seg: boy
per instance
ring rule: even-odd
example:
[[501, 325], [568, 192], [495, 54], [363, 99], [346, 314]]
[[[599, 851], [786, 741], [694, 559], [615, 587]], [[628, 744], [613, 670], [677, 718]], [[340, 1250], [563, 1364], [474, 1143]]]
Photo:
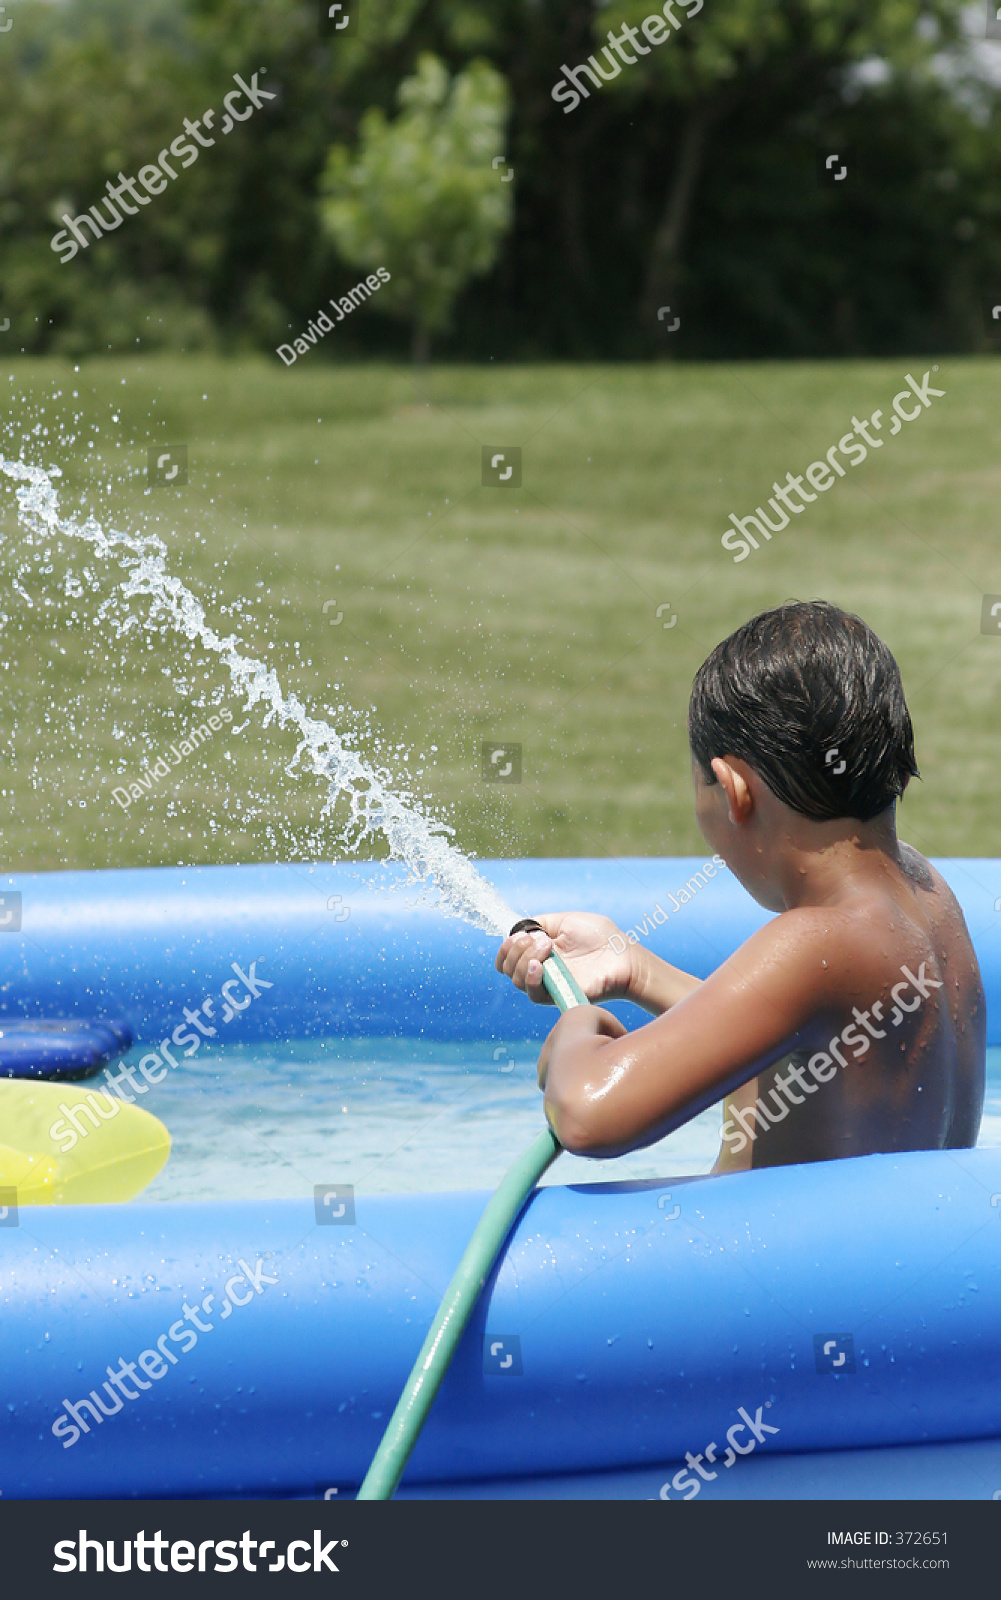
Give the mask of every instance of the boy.
[[948, 886], [923, 857], [895, 837], [895, 802], [916, 770], [911, 723], [896, 662], [883, 642], [859, 619], [826, 602], [789, 603], [754, 618], [717, 646], [696, 675], [688, 714], [697, 821], [706, 841], [759, 903], [778, 914], [703, 982], [633, 944], [619, 954], [608, 939], [618, 931], [609, 919], [575, 912], [538, 918], [546, 933], [522, 933], [502, 943], [496, 965], [535, 1001], [547, 1003], [540, 966], [554, 944], [591, 1000], [631, 999], [658, 1019], [631, 1033], [599, 1006], [577, 1007], [561, 1017], [542, 1048], [537, 1071], [547, 1116], [562, 1145], [580, 1154], [614, 1155], [652, 1143], [725, 1096], [719, 1172], [890, 1151], [969, 1147], [977, 1140], [984, 1091], [986, 1015], [981, 976], [963, 916]]

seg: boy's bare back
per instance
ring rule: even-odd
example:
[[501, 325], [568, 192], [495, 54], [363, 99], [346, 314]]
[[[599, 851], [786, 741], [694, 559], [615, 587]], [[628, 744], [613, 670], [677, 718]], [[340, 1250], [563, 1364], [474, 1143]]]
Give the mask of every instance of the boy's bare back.
[[539, 917], [546, 934], [521, 934], [502, 942], [496, 966], [536, 1000], [546, 1002], [540, 966], [554, 944], [592, 1001], [629, 998], [657, 1019], [632, 1033], [600, 1006], [571, 1010], [554, 1027], [538, 1059], [547, 1115], [562, 1144], [581, 1153], [614, 1154], [653, 1143], [719, 1099], [725, 1099], [718, 1172], [883, 1152], [972, 1146], [979, 1130], [985, 1079], [986, 1007], [977, 961], [960, 908], [944, 880], [916, 850], [896, 840], [895, 806], [916, 768], [911, 727], [896, 661], [863, 621], [825, 602], [791, 603], [752, 619], [713, 651], [696, 676], [688, 715], [696, 814], [701, 834], [753, 897], [776, 915], [703, 981], [623, 939], [610, 920], [584, 912]]
[[[882, 883], [851, 893], [844, 904], [825, 908], [821, 915], [831, 988], [840, 1001], [810, 1029], [810, 1041], [730, 1096], [724, 1112], [725, 1137], [716, 1172], [897, 1150], [969, 1147], [977, 1140], [984, 1093], [986, 1006], [980, 974], [962, 913], [947, 883], [919, 853], [901, 842], [897, 863], [886, 862]], [[806, 1089], [786, 1075], [793, 1062], [806, 1070]], [[810, 1102], [819, 1086], [824, 1098], [821, 1116]], [[811, 1058], [826, 1080], [820, 1087], [808, 1069]], [[830, 1058], [830, 1065], [815, 1061], [821, 1051]], [[749, 1111], [760, 1102], [762, 1115]]]

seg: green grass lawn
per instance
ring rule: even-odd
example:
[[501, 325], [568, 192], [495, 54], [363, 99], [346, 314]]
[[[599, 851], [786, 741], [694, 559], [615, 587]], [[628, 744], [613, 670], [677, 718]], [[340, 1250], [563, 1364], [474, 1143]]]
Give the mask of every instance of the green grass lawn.
[[[772, 540], [739, 565], [719, 545], [730, 510], [744, 515], [877, 407], [888, 408], [908, 369], [920, 378], [928, 361], [777, 364], [433, 368], [418, 380], [405, 368], [324, 365], [318, 355], [288, 371], [265, 359], [137, 358], [133, 361], [12, 361], [0, 373], [8, 393], [1, 448], [63, 469], [63, 506], [91, 511], [105, 526], [160, 533], [172, 568], [197, 593], [218, 632], [236, 631], [318, 715], [333, 706], [337, 724], [449, 818], [461, 846], [479, 855], [674, 854], [701, 850], [692, 814], [685, 719], [690, 678], [710, 647], [754, 612], [788, 598], [825, 597], [863, 614], [894, 650], [903, 671], [923, 776], [902, 804], [901, 832], [927, 854], [1001, 854], [1001, 818], [992, 777], [1001, 640], [980, 634], [982, 595], [1001, 590], [997, 361], [945, 360], [933, 381], [947, 393]], [[336, 828], [320, 824], [317, 781], [285, 771], [295, 741], [229, 697], [235, 722], [125, 814], [110, 795], [202, 716], [201, 697], [221, 692], [226, 674], [172, 634], [114, 631], [121, 571], [72, 541], [29, 542], [16, 523], [11, 484], [1, 479], [3, 684], [0, 819], [7, 870], [337, 855]], [[188, 445], [188, 486], [148, 491], [144, 471], [149, 442]], [[522, 783], [485, 784], [479, 746], [488, 739], [522, 744]], [[522, 488], [482, 487], [481, 446], [522, 447]]]

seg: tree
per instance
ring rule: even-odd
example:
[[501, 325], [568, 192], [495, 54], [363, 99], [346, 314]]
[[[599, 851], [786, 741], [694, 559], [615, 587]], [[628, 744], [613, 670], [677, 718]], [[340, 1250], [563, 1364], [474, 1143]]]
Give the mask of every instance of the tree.
[[[366, 108], [384, 107], [386, 139], [418, 125], [415, 105], [397, 115], [398, 87], [426, 51], [438, 58], [442, 100], [423, 106], [426, 127], [390, 211], [412, 207], [409, 252], [427, 242], [431, 263], [379, 255], [412, 303], [392, 302], [412, 323], [421, 270], [455, 265], [448, 241], [459, 200], [432, 187], [442, 161], [429, 150], [459, 84], [486, 59], [510, 90], [511, 114], [502, 146], [497, 107], [467, 177], [512, 223], [493, 240], [453, 306], [448, 348], [458, 359], [636, 359], [658, 352], [706, 359], [990, 349], [980, 303], [1001, 277], [1001, 86], [981, 80], [984, 16], [964, 0], [702, 0], [665, 0], [682, 26], [647, 55], [627, 45], [618, 75], [603, 50], [608, 35], [665, 12], [662, 0], [363, 0], [351, 29], [321, 37], [315, 4], [289, 0], [63, 0], [58, 4], [18, 5], [12, 30], [0, 34], [0, 350], [79, 352], [216, 345], [270, 349], [355, 280], [321, 220], [320, 184], [335, 143], [363, 159]], [[64, 212], [88, 209], [119, 172], [134, 173], [232, 87], [232, 74], [257, 72], [279, 98], [205, 153], [154, 203], [63, 266], [49, 244]], [[337, 353], [398, 355], [403, 324], [359, 316], [339, 335]], [[607, 80], [573, 111], [552, 90], [592, 54], [606, 61]], [[820, 187], [814, 157], [844, 143], [859, 157], [846, 187]], [[666, 304], [684, 315], [677, 339], [656, 314]], [[397, 241], [387, 217], [384, 249]]]
[[340, 145], [332, 148], [322, 186], [321, 217], [343, 260], [360, 268], [386, 267], [392, 276], [379, 295], [378, 308], [411, 322], [415, 362], [426, 361], [432, 334], [447, 327], [455, 299], [467, 281], [490, 270], [512, 218], [510, 171], [501, 171], [508, 97], [505, 79], [485, 61], [475, 59], [451, 81], [444, 63], [430, 52], [419, 56], [416, 75], [404, 79], [397, 94], [401, 114], [390, 124], [379, 106], [370, 108], [362, 118], [356, 156]]
[[[640, 309], [643, 322], [649, 327], [658, 304], [676, 293], [696, 193], [713, 133], [739, 106], [755, 101], [774, 107], [776, 125], [790, 121], [790, 101], [801, 122], [816, 120], [816, 108], [826, 106], [828, 120], [837, 121], [846, 104], [845, 91], [861, 64], [877, 62], [891, 81], [897, 74], [909, 84], [917, 120], [921, 86], [935, 52], [958, 36], [963, 0], [895, 0], [891, 3], [859, 4], [859, 0], [732, 0], [703, 8], [703, 0], [683, 0], [683, 22], [674, 16], [679, 35], [664, 48], [646, 49], [646, 59], [625, 73], [612, 55], [619, 76], [613, 90], [636, 97], [649, 96], [674, 102], [679, 114], [676, 142], [646, 262]], [[644, 16], [659, 9], [645, 0], [613, 0], [594, 25], [602, 44], [625, 22], [639, 27]]]

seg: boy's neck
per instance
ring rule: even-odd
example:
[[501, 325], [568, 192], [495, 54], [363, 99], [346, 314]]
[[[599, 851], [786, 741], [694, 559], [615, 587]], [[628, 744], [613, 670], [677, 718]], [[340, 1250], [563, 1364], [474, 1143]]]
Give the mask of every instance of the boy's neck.
[[866, 823], [849, 817], [819, 822], [793, 814], [778, 840], [766, 873], [779, 903], [774, 908], [786, 910], [799, 906], [831, 904], [840, 901], [853, 886], [880, 878], [896, 867], [900, 859], [893, 806]]

